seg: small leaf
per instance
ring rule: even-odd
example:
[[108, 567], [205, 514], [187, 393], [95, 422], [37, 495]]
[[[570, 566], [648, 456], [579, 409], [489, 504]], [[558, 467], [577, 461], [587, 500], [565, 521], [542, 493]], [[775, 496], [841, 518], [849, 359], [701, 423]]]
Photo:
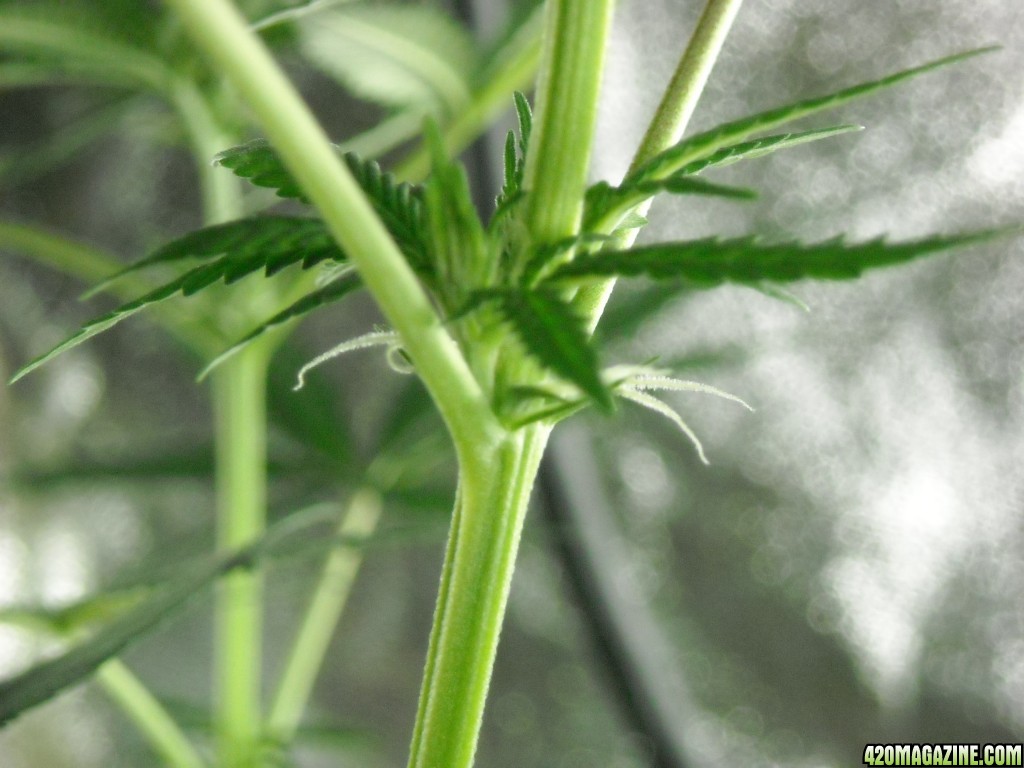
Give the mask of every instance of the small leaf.
[[842, 125], [833, 127], [802, 132], [788, 133], [763, 137], [725, 147], [699, 160], [689, 163], [681, 168], [677, 173], [689, 175], [698, 173], [709, 167], [724, 167], [744, 160], [760, 158], [778, 151], [840, 135], [863, 130], [863, 126], [853, 125]]
[[684, 194], [714, 196], [746, 200], [756, 198], [756, 193], [748, 189], [716, 184], [679, 173], [665, 178], [626, 182], [617, 187], [601, 181], [587, 189], [583, 228], [587, 232], [601, 232], [610, 231], [618, 226], [621, 219], [637, 206], [657, 194], [663, 192], [680, 195]]
[[592, 347], [583, 321], [575, 313], [569, 304], [552, 291], [510, 289], [494, 289], [480, 293], [484, 300], [494, 300], [527, 351], [546, 368], [577, 386], [606, 411], [611, 411], [614, 407], [611, 395], [601, 378], [597, 355]]
[[757, 133], [769, 130], [804, 117], [835, 108], [913, 77], [997, 49], [989, 47], [950, 56], [876, 80], [860, 84], [825, 96], [802, 101], [725, 124], [706, 132], [685, 139], [653, 158], [631, 174], [624, 183], [665, 177], [694, 162], [708, 157], [721, 149], [745, 140]]
[[201, 381], [215, 368], [270, 330], [283, 324], [302, 317], [320, 307], [338, 301], [363, 284], [355, 272], [348, 272], [326, 285], [314, 290], [262, 323], [219, 355], [204, 368], [197, 377], [197, 381]]
[[424, 187], [425, 216], [431, 243], [430, 252], [433, 256], [433, 269], [438, 276], [437, 289], [449, 309], [460, 305], [468, 291], [486, 286], [493, 281], [496, 264], [489, 251], [489, 242], [473, 203], [467, 175], [463, 167], [448, 158], [437, 123], [428, 120], [425, 129], [425, 137], [432, 159], [431, 173]]
[[551, 279], [623, 275], [646, 275], [653, 278], [682, 278], [699, 285], [710, 286], [729, 281], [755, 285], [762, 281], [787, 282], [806, 278], [827, 279], [847, 279], [857, 277], [866, 269], [894, 265], [936, 252], [982, 242], [1021, 231], [1019, 228], [990, 230], [947, 236], [937, 236], [892, 244], [881, 238], [849, 245], [841, 237], [811, 245], [795, 242], [764, 244], [752, 236], [728, 240], [713, 238], [640, 247], [625, 251], [610, 251], [581, 256], [556, 270]]

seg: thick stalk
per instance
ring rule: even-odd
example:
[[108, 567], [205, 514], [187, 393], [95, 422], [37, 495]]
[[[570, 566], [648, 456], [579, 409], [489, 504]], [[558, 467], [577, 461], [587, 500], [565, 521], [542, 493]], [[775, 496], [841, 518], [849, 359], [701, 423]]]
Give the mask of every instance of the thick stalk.
[[498, 447], [461, 467], [459, 492], [448, 543], [410, 755], [409, 768], [468, 768], [472, 765], [525, 514], [534, 481], [550, 430], [548, 426], [534, 426], [507, 437]]
[[[680, 140], [694, 111], [733, 22], [742, 4], [742, 0], [708, 0], [700, 18], [641, 144], [634, 157], [629, 171], [634, 170], [652, 157]], [[581, 315], [589, 319], [591, 331], [597, 325], [615, 283], [613, 278], [581, 289], [574, 303]], [[634, 241], [639, 230], [631, 230], [616, 244], [616, 248], [628, 248]], [[642, 215], [649, 207], [649, 201], [638, 212]]]
[[482, 390], [408, 264], [347, 169], [342, 164], [314, 117], [258, 38], [248, 28], [245, 20], [228, 0], [166, 0], [178, 12], [190, 32], [248, 104], [285, 163], [320, 212], [326, 224], [351, 259], [386, 317], [397, 331], [458, 445], [475, 446], [497, 442], [501, 431]]
[[[448, 543], [410, 753], [409, 768], [471, 768], [527, 504], [551, 427], [540, 423], [509, 435], [491, 451], [459, 450], [460, 470], [459, 491]], [[593, 135], [598, 94], [613, 0], [551, 0], [547, 9], [544, 43], [537, 94], [537, 109], [526, 181], [529, 196], [527, 222], [534, 242], [550, 242], [575, 232], [578, 227]]]
[[[217, 549], [221, 552], [235, 551], [251, 544], [261, 536], [265, 529], [266, 475], [265, 421], [266, 417], [265, 394], [267, 357], [260, 345], [254, 345], [221, 366], [213, 376], [213, 400], [215, 420], [217, 508]], [[226, 575], [218, 585], [216, 610], [215, 691], [216, 730], [220, 765], [224, 768], [248, 768], [255, 765], [260, 737], [260, 674], [262, 663], [262, 578], [258, 571], [239, 570]]]
[[169, 768], [204, 768], [205, 763], [179, 727], [156, 698], [120, 660], [114, 659], [102, 665], [97, 671], [97, 679], [111, 698], [117, 702], [123, 712], [136, 726], [149, 742], [153, 749]]

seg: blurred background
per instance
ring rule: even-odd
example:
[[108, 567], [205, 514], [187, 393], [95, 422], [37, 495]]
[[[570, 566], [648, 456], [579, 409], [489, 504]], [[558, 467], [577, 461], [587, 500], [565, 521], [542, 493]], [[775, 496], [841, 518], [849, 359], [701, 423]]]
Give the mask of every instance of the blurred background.
[[[804, 282], [792, 289], [810, 311], [742, 287], [668, 295], [644, 284], [619, 287], [601, 329], [607, 363], [650, 360], [745, 398], [757, 412], [696, 393], [668, 398], [704, 441], [709, 468], [671, 424], [625, 405], [610, 419], [584, 414], [561, 426], [525, 532], [478, 756], [479, 765], [497, 768], [631, 768], [730, 765], [857, 766], [869, 742], [1019, 742], [1024, 740], [1024, 420], [1024, 241], [1008, 239], [840, 284]], [[998, 42], [1004, 50], [932, 74], [848, 107], [816, 125], [852, 122], [868, 129], [715, 172], [714, 179], [760, 191], [750, 205], [669, 199], [654, 205], [645, 240], [760, 233], [773, 238], [906, 238], [1024, 221], [1024, 11], [1017, 2], [768, 0], [743, 6], [690, 130], [873, 78], [957, 51]], [[16, 385], [0, 389], [0, 606], [60, 606], [149, 577], [212, 548], [212, 447], [206, 387], [193, 382], [201, 362], [142, 316], [67, 354]], [[270, 396], [271, 517], [342, 499], [385, 447], [399, 467], [384, 496], [384, 534], [370, 545], [293, 758], [296, 766], [389, 766], [405, 764], [454, 481], [451, 462], [416, 382], [392, 372], [380, 353], [353, 354], [319, 370], [302, 393], [289, 391], [301, 363], [380, 320], [361, 298], [306, 321], [274, 360]], [[164, 105], [143, 93], [73, 85], [29, 87], [0, 77], [0, 220], [41, 226], [132, 260], [200, 222], [194, 169]], [[593, 170], [595, 180], [621, 178], [700, 9], [692, 0], [619, 0], [608, 63]], [[99, 689], [86, 684], [23, 716], [0, 733], [0, 764], [7, 768], [148, 766], [151, 754]], [[0, 248], [0, 371], [6, 376], [112, 304], [75, 301], [88, 284]], [[210, 683], [210, 602], [208, 593], [127, 652], [126, 662], [202, 740]], [[332, 78], [310, 46], [285, 38], [280, 53], [336, 141], [373, 126], [384, 112]], [[268, 577], [267, 676], [273, 680], [318, 569], [317, 556], [273, 560]], [[54, 646], [23, 626], [0, 623], [0, 678], [13, 675]], [[483, 206], [493, 197], [501, 143], [491, 137], [465, 155]], [[496, 0], [447, 7], [480, 36], [494, 35], [509, 9]], [[158, 42], [179, 33], [160, 5], [135, 3]], [[245, 8], [253, 20], [289, 4], [267, 1]], [[95, 3], [120, 18], [120, 0]]]

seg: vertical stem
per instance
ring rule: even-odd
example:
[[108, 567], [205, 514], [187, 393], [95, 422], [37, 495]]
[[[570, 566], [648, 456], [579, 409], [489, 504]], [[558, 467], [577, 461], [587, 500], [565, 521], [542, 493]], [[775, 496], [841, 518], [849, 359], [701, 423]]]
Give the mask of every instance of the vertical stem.
[[459, 493], [448, 543], [408, 768], [468, 768], [472, 765], [524, 519], [530, 495], [550, 428], [536, 425], [509, 437], [492, 453], [478, 457], [480, 462], [461, 466]]
[[[630, 170], [634, 170], [655, 155], [671, 146], [681, 138], [702, 94], [708, 78], [743, 0], [707, 0], [706, 5], [647, 131], [633, 159]], [[589, 320], [591, 332], [595, 329], [616, 281], [611, 279], [582, 288], [574, 301], [577, 310]], [[615, 247], [628, 248], [634, 241], [639, 230], [630, 230]], [[650, 204], [646, 203], [638, 212], [642, 214], [648, 209]]]
[[[455, 440], [460, 462], [459, 491], [448, 543], [410, 753], [409, 768], [468, 768], [472, 765], [527, 504], [550, 431], [549, 425], [538, 424], [508, 435], [489, 451]], [[611, 20], [612, 0], [549, 0], [533, 133], [525, 183], [528, 194], [527, 224], [534, 242], [549, 242], [574, 233], [578, 229], [590, 155], [605, 48]]]
[[525, 185], [529, 195], [527, 222], [535, 242], [549, 242], [574, 234], [579, 224], [595, 127], [598, 97], [614, 0], [548, 0], [544, 45], [537, 88], [534, 125], [527, 165]]
[[374, 490], [362, 489], [354, 493], [336, 533], [342, 540], [329, 554], [310, 604], [290, 652], [267, 722], [268, 735], [282, 745], [289, 744], [294, 737], [337, 624], [345, 605], [362, 560], [362, 549], [346, 544], [345, 539], [364, 539], [373, 533], [381, 514], [381, 498]]
[[[232, 552], [253, 543], [264, 532], [266, 495], [265, 398], [267, 356], [259, 344], [228, 361], [215, 372], [213, 378], [213, 399], [215, 419], [217, 507], [218, 522], [217, 549], [221, 552]], [[262, 663], [262, 577], [258, 571], [238, 570], [226, 575], [219, 584], [216, 597], [215, 704], [219, 764], [223, 768], [247, 768], [254, 766], [260, 738], [260, 674]]]

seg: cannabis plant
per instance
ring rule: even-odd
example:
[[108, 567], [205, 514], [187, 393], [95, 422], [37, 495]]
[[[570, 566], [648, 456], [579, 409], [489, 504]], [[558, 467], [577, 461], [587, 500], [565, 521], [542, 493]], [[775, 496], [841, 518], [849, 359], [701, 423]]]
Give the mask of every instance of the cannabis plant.
[[[705, 461], [701, 443], [682, 415], [653, 393], [674, 390], [746, 401], [645, 359], [604, 364], [594, 336], [616, 280], [642, 277], [688, 291], [733, 283], [785, 298], [784, 285], [804, 279], [837, 280], [990, 239], [1006, 230], [990, 229], [894, 242], [881, 238], [856, 243], [840, 235], [820, 242], [768, 241], [754, 234], [634, 245], [655, 197], [716, 197], [735, 205], [749, 205], [754, 191], [712, 181], [716, 169], [860, 130], [848, 124], [791, 125], [988, 50], [954, 54], [904, 71], [684, 136], [686, 127], [741, 2], [709, 0], [626, 175], [615, 182], [588, 183], [591, 144], [613, 4], [610, 0], [548, 0], [543, 9], [543, 42], [535, 88], [512, 95], [517, 125], [505, 140], [502, 185], [492, 213], [482, 218], [475, 207], [466, 172], [454, 155], [529, 65], [531, 47], [502, 48], [476, 88], [475, 108], [458, 113], [459, 94], [443, 86], [432, 96], [449, 107], [398, 111], [377, 135], [422, 136], [422, 143], [394, 174], [350, 146], [333, 146], [260, 38], [324, 12], [325, 2], [282, 11], [253, 26], [226, 0], [166, 0], [190, 37], [177, 55], [188, 62], [193, 46], [211, 63], [202, 85], [144, 60], [136, 68], [190, 117], [207, 190], [207, 225], [159, 248], [127, 268], [106, 275], [95, 290], [125, 293], [142, 284], [148, 288], [24, 366], [13, 380], [145, 309], [161, 309], [171, 327], [189, 337], [193, 320], [168, 303], [182, 296], [209, 299], [217, 333], [201, 332], [199, 378], [212, 377], [222, 445], [218, 478], [222, 512], [219, 556], [88, 633], [63, 655], [30, 670], [0, 686], [0, 719], [6, 721], [99, 670], [127, 702], [170, 765], [202, 765], [205, 759], [144, 693], [124, 694], [136, 683], [113, 661], [123, 648], [209, 582], [220, 581], [218, 766], [254, 766], [290, 744], [341, 604], [328, 598], [333, 580], [350, 580], [354, 559], [343, 547], [332, 554], [269, 715], [261, 711], [258, 681], [259, 574], [265, 560], [283, 548], [301, 519], [264, 532], [263, 390], [268, 360], [288, 327], [313, 312], [364, 291], [373, 298], [389, 325], [339, 342], [296, 372], [299, 390], [317, 365], [345, 353], [381, 346], [396, 369], [418, 375], [440, 413], [458, 461], [458, 482], [410, 753], [410, 768], [463, 768], [472, 765], [528, 500], [551, 432], [560, 421], [588, 408], [612, 415], [622, 404], [642, 406], [670, 419]], [[341, 42], [359, 52], [369, 5], [307, 28], [317, 52]], [[256, 118], [262, 138], [228, 143], [231, 120], [194, 105], [219, 108], [227, 86]], [[231, 175], [290, 202], [295, 213], [243, 213]], [[375, 501], [356, 494], [348, 523], [338, 531], [343, 542], [372, 531]], [[358, 89], [372, 79], [357, 56], [334, 68]], [[174, 278], [153, 284], [147, 275], [176, 269]], [[80, 60], [97, 67], [101, 51], [89, 49]]]

